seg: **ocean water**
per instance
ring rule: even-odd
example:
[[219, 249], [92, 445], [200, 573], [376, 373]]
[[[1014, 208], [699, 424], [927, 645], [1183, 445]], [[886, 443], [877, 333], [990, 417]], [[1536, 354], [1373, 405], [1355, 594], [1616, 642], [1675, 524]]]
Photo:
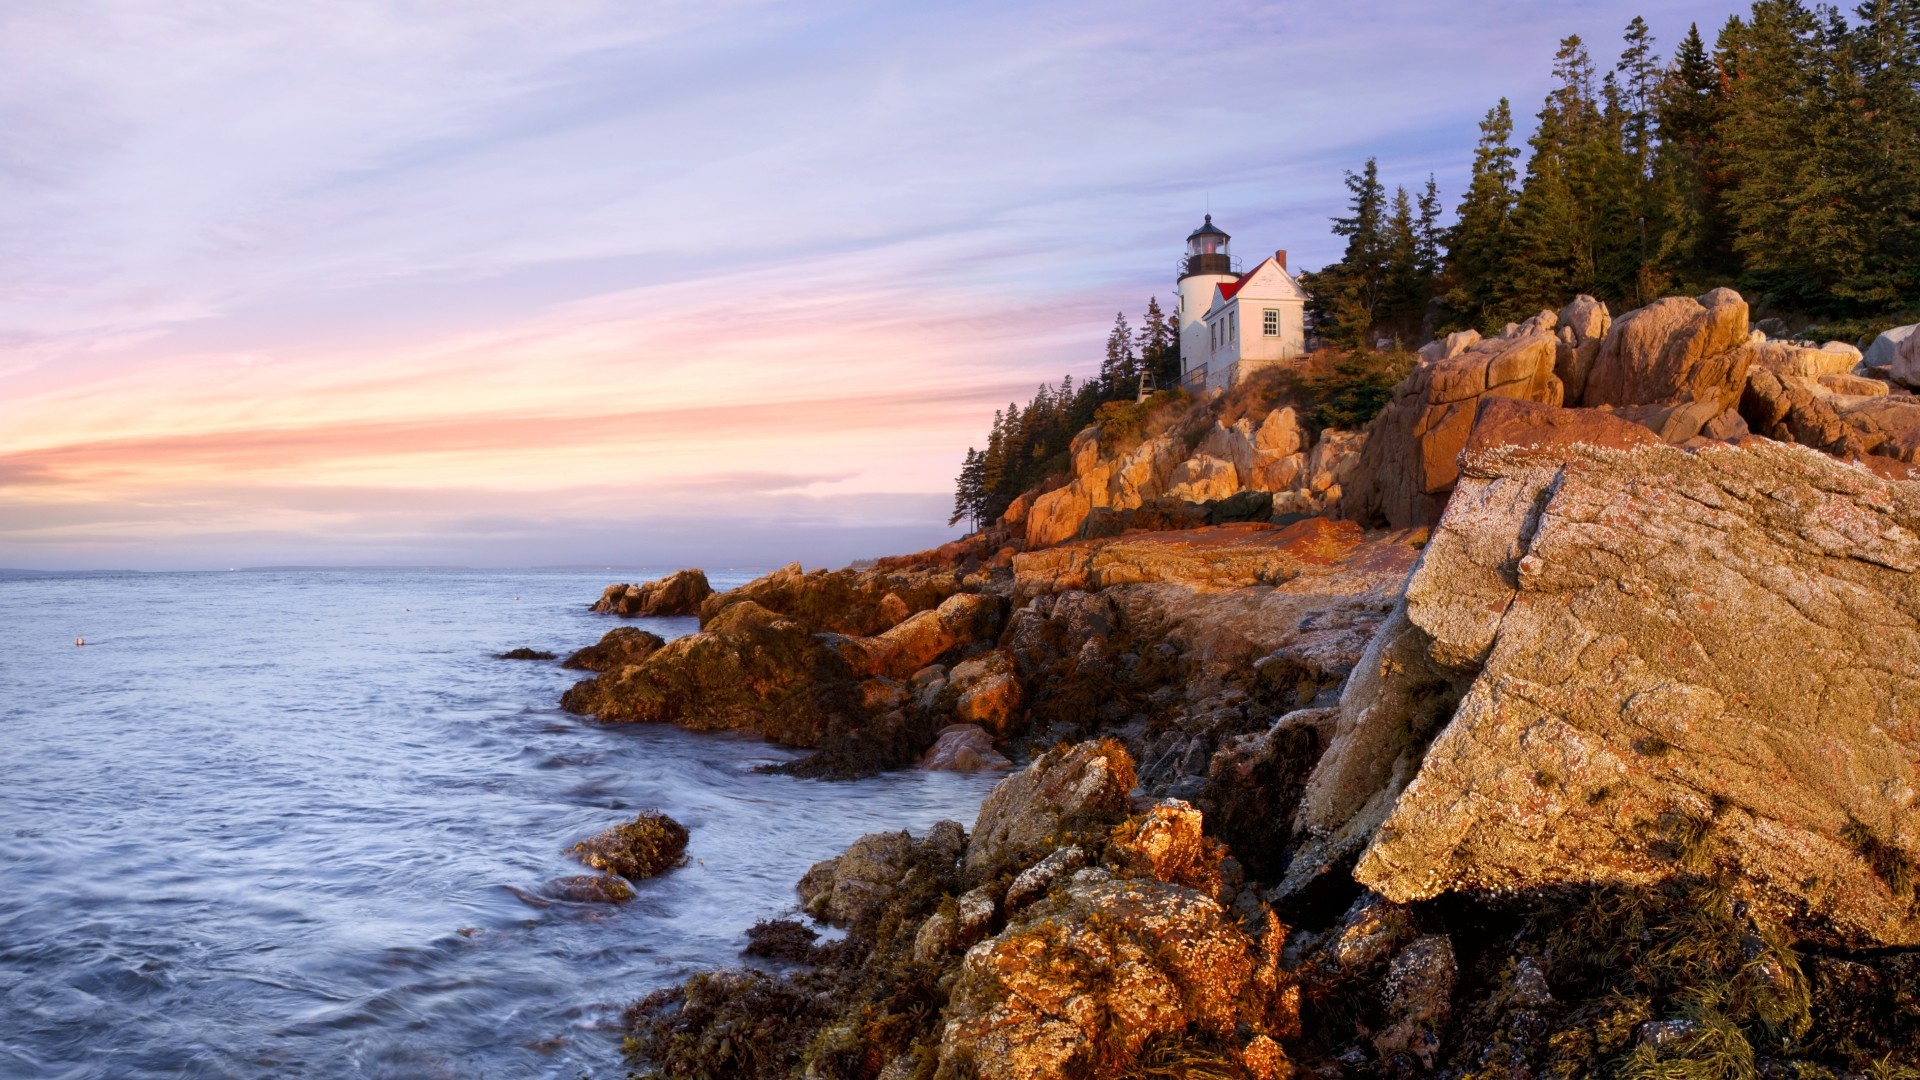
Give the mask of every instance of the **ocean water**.
[[[585, 610], [615, 572], [292, 571], [76, 576], [0, 581], [0, 1077], [620, 1077], [618, 1012], [634, 999], [704, 968], [737, 965], [748, 925], [791, 910], [798, 875], [865, 832], [971, 820], [994, 778], [908, 772], [846, 785], [753, 774], [753, 766], [794, 755], [756, 740], [637, 725], [603, 726], [560, 712], [554, 703], [577, 675], [551, 662], [498, 661], [491, 654], [524, 645], [566, 655], [617, 623]], [[660, 808], [691, 828], [690, 861], [618, 907], [545, 900], [543, 884], [584, 870], [561, 854], [568, 844], [647, 808]], [[668, 637], [693, 630], [688, 620], [633, 620]], [[716, 588], [746, 579], [715, 574]]]

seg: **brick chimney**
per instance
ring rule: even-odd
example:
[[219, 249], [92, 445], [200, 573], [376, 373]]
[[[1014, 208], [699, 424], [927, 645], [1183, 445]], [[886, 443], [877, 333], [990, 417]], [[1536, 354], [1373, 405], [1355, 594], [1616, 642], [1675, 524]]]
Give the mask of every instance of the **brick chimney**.
[[1278, 249], [1275, 253], [1274, 257], [1279, 267], [1283, 270], [1287, 270], [1287, 251], [1284, 249]]

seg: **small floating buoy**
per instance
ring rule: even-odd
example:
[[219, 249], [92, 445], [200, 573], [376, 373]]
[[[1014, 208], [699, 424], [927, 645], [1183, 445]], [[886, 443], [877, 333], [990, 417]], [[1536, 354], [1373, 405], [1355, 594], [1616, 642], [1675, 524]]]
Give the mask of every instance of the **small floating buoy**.
[[75, 640], [76, 647], [84, 646], [85, 642], [83, 637], [76, 637], [76, 642]]

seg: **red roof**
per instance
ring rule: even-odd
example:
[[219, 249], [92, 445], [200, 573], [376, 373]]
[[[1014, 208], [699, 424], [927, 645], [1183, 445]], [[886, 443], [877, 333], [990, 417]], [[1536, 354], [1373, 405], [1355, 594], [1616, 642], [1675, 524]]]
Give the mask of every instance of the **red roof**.
[[1257, 267], [1253, 270], [1241, 275], [1235, 281], [1219, 284], [1218, 288], [1222, 299], [1231, 299], [1259, 268]]

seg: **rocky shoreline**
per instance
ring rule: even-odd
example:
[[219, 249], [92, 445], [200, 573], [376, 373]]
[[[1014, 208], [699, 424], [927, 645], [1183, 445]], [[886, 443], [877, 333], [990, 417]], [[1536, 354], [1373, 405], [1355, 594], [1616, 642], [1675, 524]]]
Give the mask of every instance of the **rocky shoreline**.
[[1920, 338], [1901, 338], [1873, 368], [1851, 346], [1769, 341], [1748, 327], [1745, 301], [1719, 289], [1614, 317], [1588, 297], [1485, 340], [1466, 334], [1433, 343], [1367, 431], [1310, 431], [1293, 387], [1264, 382], [1206, 401], [1163, 400], [1138, 431], [1083, 431], [1064, 473], [968, 540], [856, 570], [785, 569], [719, 595], [691, 576], [609, 589], [599, 608], [615, 614], [698, 612], [700, 631], [669, 643], [627, 626], [567, 662], [590, 672], [562, 704], [602, 720], [743, 731], [814, 752], [790, 771], [834, 779], [911, 766], [994, 768], [1027, 761], [995, 789], [972, 826], [868, 836], [797, 883], [803, 912], [848, 932], [825, 946], [801, 923], [763, 924], [748, 950], [763, 966], [701, 975], [630, 1010], [634, 1067], [670, 1076], [971, 1077], [1920, 1077], [1920, 483], [1920, 403], [1894, 375], [1920, 368]]

